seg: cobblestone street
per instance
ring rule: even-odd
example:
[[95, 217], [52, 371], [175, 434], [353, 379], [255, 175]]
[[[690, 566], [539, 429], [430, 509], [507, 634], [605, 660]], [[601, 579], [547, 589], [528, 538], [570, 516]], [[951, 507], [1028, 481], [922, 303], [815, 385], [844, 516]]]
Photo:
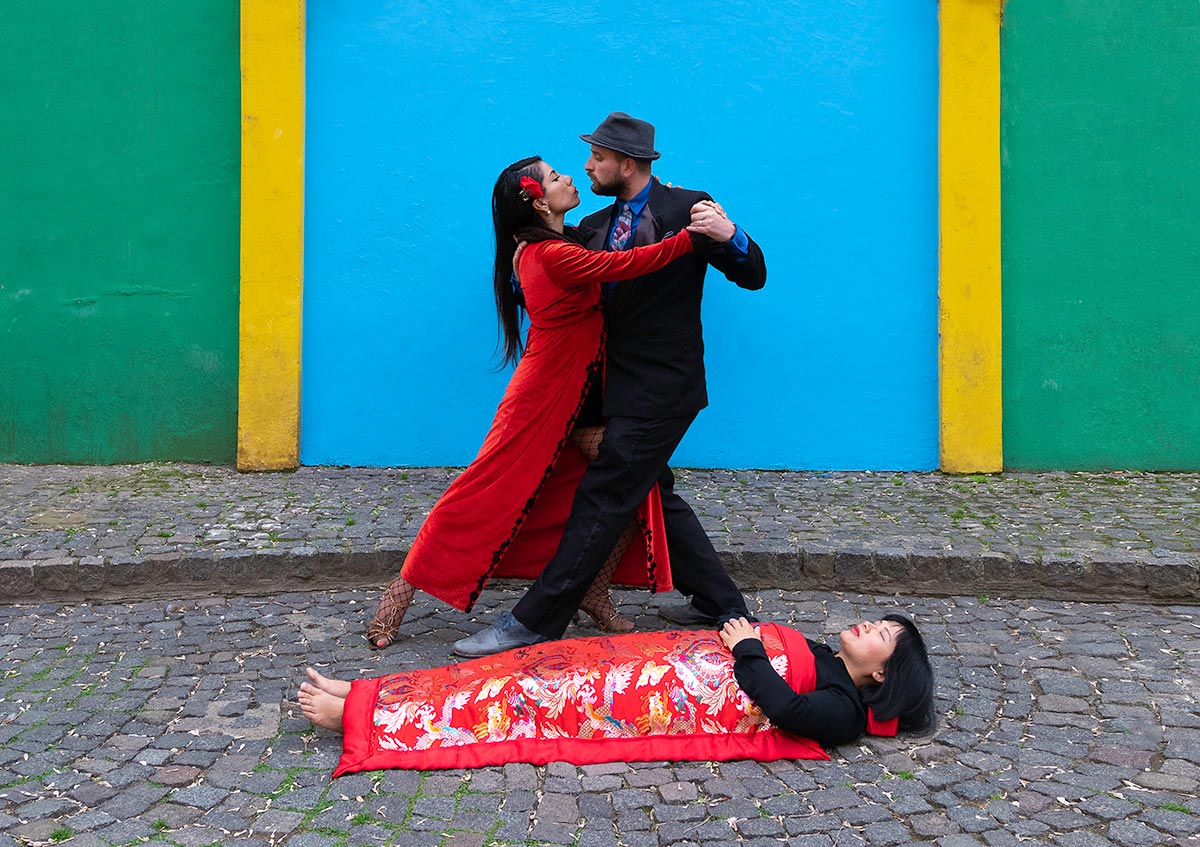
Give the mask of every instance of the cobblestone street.
[[[831, 762], [648, 763], [535, 768], [526, 764], [466, 771], [365, 773], [329, 781], [340, 747], [337, 736], [310, 728], [294, 704], [295, 691], [306, 663], [344, 678], [447, 662], [453, 640], [480, 627], [516, 599], [512, 590], [492, 590], [470, 618], [418, 594], [400, 645], [379, 656], [367, 651], [360, 632], [374, 592], [306, 592], [102, 605], [12, 605], [1, 608], [0, 847], [22, 844], [284, 844], [299, 847], [375, 844], [479, 846], [487, 844], [655, 847], [728, 844], [844, 847], [934, 842], [943, 846], [1050, 844], [1075, 847], [1200, 844], [1200, 621], [1198, 608], [964, 597], [931, 598], [764, 591], [751, 597], [762, 619], [787, 621], [815, 637], [898, 606], [917, 618], [936, 657], [941, 725], [930, 737], [869, 740], [832, 751]], [[645, 629], [661, 626], [645, 593], [620, 592], [623, 609]], [[596, 634], [589, 625], [568, 633]]]

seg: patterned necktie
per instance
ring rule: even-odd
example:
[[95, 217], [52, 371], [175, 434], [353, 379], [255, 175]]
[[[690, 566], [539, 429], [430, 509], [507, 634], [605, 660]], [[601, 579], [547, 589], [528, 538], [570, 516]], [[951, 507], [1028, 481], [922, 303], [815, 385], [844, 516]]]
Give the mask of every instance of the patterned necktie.
[[[609, 251], [622, 251], [629, 241], [632, 230], [632, 209], [627, 203], [621, 203], [622, 207], [610, 237], [609, 246]], [[614, 282], [609, 282], [604, 285], [605, 299], [611, 300], [618, 283]]]
[[609, 247], [610, 251], [619, 251], [624, 249], [630, 237], [632, 230], [632, 210], [628, 204], [623, 203], [621, 211], [615, 224], [610, 238]]

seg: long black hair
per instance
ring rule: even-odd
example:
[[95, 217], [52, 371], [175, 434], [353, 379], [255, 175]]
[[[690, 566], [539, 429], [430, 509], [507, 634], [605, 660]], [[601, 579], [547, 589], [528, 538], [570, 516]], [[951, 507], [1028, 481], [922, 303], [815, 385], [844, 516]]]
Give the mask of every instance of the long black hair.
[[884, 721], [899, 717], [899, 730], [921, 732], [932, 728], [935, 722], [934, 697], [934, 673], [923, 638], [914, 623], [908, 618], [899, 614], [887, 614], [882, 620], [899, 623], [902, 627], [893, 652], [884, 667], [884, 680], [882, 684], [867, 687], [861, 690], [862, 699], [878, 720]]
[[497, 179], [492, 196], [492, 211], [495, 242], [494, 293], [498, 318], [500, 338], [498, 348], [501, 355], [500, 368], [516, 363], [522, 354], [521, 323], [524, 310], [524, 298], [512, 283], [512, 261], [517, 245], [516, 235], [523, 230], [538, 226], [540, 222], [530, 200], [522, 199], [519, 181], [522, 176], [529, 176], [541, 183], [540, 169], [535, 166], [542, 161], [540, 157], [532, 156], [515, 162], [504, 169]]

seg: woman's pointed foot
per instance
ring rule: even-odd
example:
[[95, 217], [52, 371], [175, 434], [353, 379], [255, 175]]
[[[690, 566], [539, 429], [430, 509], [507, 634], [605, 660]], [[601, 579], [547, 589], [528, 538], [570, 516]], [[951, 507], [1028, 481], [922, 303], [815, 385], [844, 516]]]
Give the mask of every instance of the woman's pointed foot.
[[401, 576], [397, 576], [388, 586], [381, 599], [377, 611], [368, 626], [366, 635], [369, 647], [373, 650], [382, 650], [394, 643], [399, 628], [406, 614], [415, 592], [415, 587]]
[[606, 601], [592, 606], [581, 605], [579, 609], [590, 617], [601, 631], [613, 634], [626, 634], [634, 631], [636, 627], [633, 621], [621, 615], [612, 602], [611, 597], [607, 597]]
[[367, 634], [367, 638], [370, 649], [377, 651], [383, 650], [390, 646], [394, 641], [398, 630], [398, 626], [393, 627], [377, 626], [373, 623]]
[[343, 727], [343, 716], [345, 704], [345, 700], [323, 691], [308, 683], [302, 683], [298, 695], [298, 701], [304, 715], [315, 725], [332, 731], [341, 732]]
[[344, 699], [348, 696], [351, 688], [351, 683], [330, 678], [324, 676], [311, 667], [307, 667], [305, 671], [308, 678], [315, 687], [320, 690], [337, 697]]

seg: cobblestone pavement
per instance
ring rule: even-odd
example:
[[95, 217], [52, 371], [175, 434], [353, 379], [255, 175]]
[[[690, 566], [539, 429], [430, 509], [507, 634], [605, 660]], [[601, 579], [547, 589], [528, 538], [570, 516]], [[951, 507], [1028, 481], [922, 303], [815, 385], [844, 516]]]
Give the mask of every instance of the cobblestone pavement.
[[[405, 642], [381, 656], [369, 653], [359, 635], [373, 592], [291, 592], [274, 596], [145, 601], [127, 605], [0, 605], [0, 847], [19, 844], [286, 845], [304, 847], [377, 844], [476, 847], [487, 844], [658, 847], [696, 845], [843, 847], [935, 842], [942, 847], [1042, 844], [1076, 847], [1200, 844], [1200, 607], [999, 600], [976, 597], [928, 598], [764, 591], [750, 597], [759, 614], [816, 635], [898, 606], [917, 617], [936, 657], [941, 726], [922, 738], [876, 739], [836, 749], [830, 762], [647, 763], [535, 768], [527, 765], [435, 772], [389, 771], [328, 779], [341, 748], [337, 736], [311, 729], [293, 702], [306, 663], [345, 677], [444, 663], [453, 640], [480, 627], [513, 602], [514, 592], [489, 590], [471, 619], [420, 595], [404, 628]], [[620, 592], [623, 609], [647, 629], [659, 626], [643, 593]]]
[[[1200, 474], [1060, 473], [952, 476], [935, 473], [834, 473], [718, 470], [679, 472], [679, 490], [691, 502], [728, 565], [744, 586], [773, 588], [812, 584], [840, 590], [887, 590], [927, 594], [984, 593], [995, 595], [1200, 602]], [[0, 601], [138, 596], [267, 590], [283, 581], [309, 588], [378, 584], [391, 576], [433, 502], [459, 471], [452, 469], [301, 468], [293, 473], [241, 474], [226, 467], [162, 464], [104, 467], [0, 465]]]

